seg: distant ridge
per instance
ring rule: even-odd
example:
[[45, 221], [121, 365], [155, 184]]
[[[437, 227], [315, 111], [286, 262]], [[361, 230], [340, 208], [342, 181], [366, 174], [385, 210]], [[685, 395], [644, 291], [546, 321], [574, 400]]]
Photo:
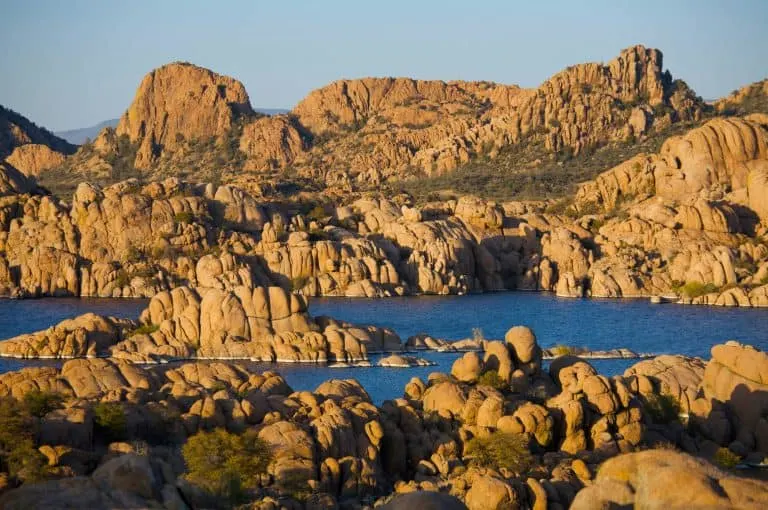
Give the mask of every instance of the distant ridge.
[[[115, 128], [119, 122], [119, 118], [114, 118], [99, 123], [93, 126], [88, 127], [56, 132], [53, 134], [71, 143], [77, 145], [82, 145], [87, 139], [94, 140], [101, 130], [107, 127]], [[284, 108], [255, 108], [254, 111], [268, 115], [275, 115], [289, 112], [291, 110]]]
[[100, 131], [106, 127], [115, 127], [120, 119], [118, 118], [114, 118], [99, 123], [93, 126], [63, 131], [55, 132], [55, 134], [73, 144], [81, 145], [88, 139], [92, 140], [97, 136]]

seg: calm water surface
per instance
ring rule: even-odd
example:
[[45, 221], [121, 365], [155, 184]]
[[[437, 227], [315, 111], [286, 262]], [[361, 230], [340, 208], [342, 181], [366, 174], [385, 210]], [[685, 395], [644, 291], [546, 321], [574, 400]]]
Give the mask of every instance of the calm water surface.
[[[473, 328], [480, 327], [486, 338], [501, 338], [510, 326], [523, 324], [533, 328], [541, 345], [546, 347], [561, 343], [597, 349], [625, 347], [639, 352], [677, 353], [708, 358], [711, 346], [732, 338], [768, 351], [768, 309], [740, 309], [671, 305], [652, 305], [646, 300], [580, 300], [564, 299], [545, 294], [516, 292], [466, 296], [393, 298], [380, 300], [333, 298], [314, 298], [309, 301], [312, 315], [327, 315], [353, 322], [391, 327], [404, 339], [413, 334], [424, 332], [436, 337], [454, 340], [471, 336]], [[14, 301], [0, 300], [0, 339], [46, 328], [66, 318], [88, 312], [136, 319], [146, 304], [145, 300], [87, 299], [44, 299]], [[458, 354], [419, 353], [420, 356], [436, 362], [438, 366], [406, 369], [388, 368], [330, 368], [323, 366], [258, 364], [258, 368], [267, 368], [281, 372], [295, 390], [311, 390], [328, 378], [356, 378], [363, 384], [376, 402], [401, 396], [405, 385], [412, 376], [425, 378], [432, 371], [448, 371]], [[623, 372], [635, 360], [605, 360], [592, 362], [601, 373], [614, 374]], [[30, 362], [0, 359], [0, 372], [29, 366]]]

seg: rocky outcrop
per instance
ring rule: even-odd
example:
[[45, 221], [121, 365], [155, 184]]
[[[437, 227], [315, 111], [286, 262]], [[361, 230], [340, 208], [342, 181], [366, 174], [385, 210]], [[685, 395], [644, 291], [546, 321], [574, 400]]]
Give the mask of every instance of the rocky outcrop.
[[688, 508], [693, 507], [758, 509], [768, 504], [764, 483], [727, 474], [700, 460], [677, 452], [666, 450], [653, 450], [626, 454], [606, 461], [601, 467], [593, 484], [578, 493], [571, 508], [577, 510], [624, 506], [643, 508]]
[[221, 138], [229, 133], [237, 116], [252, 113], [248, 96], [242, 84], [236, 80], [187, 63], [172, 63], [154, 70], [144, 77], [130, 106], [121, 118], [116, 129], [117, 136], [125, 135], [139, 147], [134, 165], [138, 168], [148, 168], [163, 151], [171, 151], [185, 140], [206, 140], [210, 138]]
[[[489, 83], [427, 82], [401, 78], [342, 80], [310, 93], [293, 112], [310, 132], [329, 139], [335, 156], [320, 158], [324, 167], [335, 161], [351, 161], [350, 175], [363, 185], [377, 183], [380, 179], [397, 178], [411, 165], [428, 175], [445, 173], [479, 155], [495, 156], [502, 147], [540, 140], [551, 151], [567, 149], [577, 152], [608, 141], [645, 136], [655, 125], [664, 126], [680, 120], [698, 119], [705, 105], [681, 81], [673, 81], [668, 71], [664, 73], [661, 51], [637, 46], [622, 51], [618, 57], [605, 65], [595, 63], [572, 66], [549, 79], [534, 91]], [[362, 154], [355, 149], [359, 137], [373, 147], [373, 153]], [[616, 104], [637, 105], [633, 108], [618, 108]]]
[[62, 164], [65, 159], [65, 155], [44, 144], [36, 144], [30, 143], [16, 147], [10, 155], [6, 158], [6, 162], [28, 176], [37, 176], [42, 172], [56, 167]]
[[[69, 154], [73, 152], [75, 147], [47, 130], [36, 125], [28, 119], [14, 111], [0, 105], [0, 162], [8, 157], [19, 147], [29, 144], [42, 145], [59, 154]], [[20, 169], [24, 171], [25, 167]]]
[[[301, 362], [355, 361], [366, 360], [369, 353], [401, 351], [403, 347], [399, 338], [392, 330], [370, 326], [359, 326], [323, 317], [314, 319], [309, 316], [304, 298], [278, 287], [253, 287], [242, 285], [234, 285], [223, 288], [203, 288], [199, 292], [184, 286], [158, 293], [151, 299], [138, 324], [89, 314], [63, 322], [45, 331], [21, 336], [0, 342], [0, 355], [23, 358], [60, 358], [108, 355], [120, 359], [135, 361], [151, 361], [197, 357], [202, 358], [248, 359], [260, 361]], [[421, 361], [403, 359], [401, 364], [425, 364]]]
[[90, 477], [83, 476], [50, 481], [33, 485], [25, 485], [0, 497], [0, 506], [9, 509], [22, 509], [34, 507], [42, 507], [54, 509], [73, 507], [84, 505], [94, 508], [111, 508], [120, 509], [143, 508], [187, 508], [178, 490], [174, 485], [175, 480], [156, 476], [152, 469], [159, 464], [151, 462], [149, 458], [132, 454], [118, 456], [106, 462], [94, 471]]
[[[438, 176], [480, 157], [496, 158], [503, 148], [541, 146], [548, 153], [581, 153], [603, 144], [644, 137], [677, 122], [699, 120], [706, 105], [683, 83], [664, 70], [661, 51], [634, 45], [606, 64], [591, 63], [571, 66], [532, 89], [486, 82], [430, 81], [407, 78], [369, 78], [340, 80], [309, 93], [288, 116], [256, 118], [241, 83], [190, 64], [172, 63], [155, 70], [143, 79], [135, 98], [118, 125], [117, 135], [127, 135], [136, 150], [135, 167], [152, 172], [186, 165], [190, 152], [205, 160], [206, 154], [214, 151], [234, 167], [228, 178], [248, 186], [267, 182], [272, 186], [271, 170], [290, 167], [302, 176], [320, 182], [335, 192], [375, 188], [385, 181], [395, 181], [420, 175]], [[201, 155], [190, 141], [202, 141], [217, 140]], [[94, 167], [94, 162], [82, 156], [73, 166], [86, 171]], [[223, 171], [200, 163], [200, 173]]]
[[36, 182], [33, 178], [28, 177], [17, 169], [6, 162], [0, 162], [0, 197], [8, 195], [32, 193], [38, 190]]
[[65, 320], [47, 330], [20, 336], [0, 343], [0, 354], [7, 357], [30, 358], [59, 358], [92, 357], [106, 353], [108, 348], [114, 344], [120, 335], [118, 321], [113, 319], [109, 319], [90, 313], [75, 318]]
[[[178, 445], [197, 432], [221, 427], [235, 433], [253, 429], [269, 446], [273, 455], [259, 486], [248, 494], [255, 508], [270, 508], [276, 499], [292, 505], [300, 490], [312, 490], [311, 501], [356, 508], [364, 500], [395, 509], [408, 502], [468, 509], [565, 507], [586, 508], [610, 505], [681, 505], [680, 486], [696, 489], [684, 502], [743, 508], [764, 507], [765, 482], [742, 477], [735, 478], [702, 460], [666, 448], [635, 452], [635, 448], [653, 446], [661, 437], [698, 456], [711, 457], [716, 448], [699, 404], [712, 399], [710, 419], [742, 424], [737, 437], [760, 430], [761, 407], [749, 406], [763, 387], [765, 353], [732, 342], [713, 348], [713, 357], [704, 370], [702, 360], [669, 356], [641, 362], [621, 377], [604, 377], [583, 360], [565, 355], [554, 360], [548, 372], [540, 370], [541, 351], [531, 330], [520, 326], [509, 329], [505, 342], [490, 342], [483, 361], [473, 352], [455, 363], [452, 374], [480, 372], [479, 383], [434, 372], [426, 383], [415, 378], [405, 387], [405, 397], [374, 406], [364, 388], [355, 380], [329, 380], [312, 391], [293, 392], [281, 376], [230, 362], [196, 362], [143, 368], [115, 359], [78, 359], [65, 362], [61, 368], [41, 367], [0, 374], [0, 397], [21, 399], [35, 390], [59, 392], [64, 408], [47, 411], [36, 423], [40, 450], [59, 479], [0, 492], [2, 508], [22, 508], [34, 501], [110, 503], [114, 507], [164, 507], [183, 501], [195, 508], [212, 506], [211, 498], [182, 478], [184, 466], [168, 444]], [[529, 444], [531, 468], [520, 470], [478, 465], [466, 447], [474, 439], [496, 434], [524, 435]], [[679, 421], [662, 422], [651, 402], [663, 395], [676, 399], [692, 398], [690, 414], [696, 425], [684, 428]], [[106, 434], [96, 418], [98, 405], [122, 408], [128, 443], [103, 443]], [[148, 314], [179, 317], [171, 300], [154, 305]], [[741, 446], [749, 459], [762, 459], [766, 453], [735, 441], [728, 445], [732, 455]], [[491, 371], [512, 373], [508, 382], [486, 375]], [[743, 399], [739, 388], [748, 384], [755, 391]]]
[[283, 168], [293, 163], [297, 156], [306, 150], [306, 143], [302, 136], [290, 119], [284, 116], [264, 117], [255, 120], [245, 125], [239, 142], [241, 150], [247, 158], [245, 166], [246, 171]]
[[[725, 345], [717, 345], [712, 348], [712, 358], [706, 367], [701, 386], [703, 397], [692, 406], [697, 420], [701, 422], [711, 439], [720, 444], [728, 446], [742, 454], [746, 451], [758, 451], [768, 455], [768, 391], [768, 355], [751, 347], [728, 341]], [[719, 422], [727, 427], [718, 427], [717, 420], [724, 417], [728, 420]]]

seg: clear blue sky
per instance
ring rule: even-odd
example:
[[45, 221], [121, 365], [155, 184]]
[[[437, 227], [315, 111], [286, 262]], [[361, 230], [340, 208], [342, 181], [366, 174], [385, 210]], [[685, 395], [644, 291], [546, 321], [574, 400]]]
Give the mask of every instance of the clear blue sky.
[[768, 0], [715, 1], [709, 0], [615, 0], [531, 2], [463, 0], [307, 1], [291, 0], [251, 1], [135, 0], [123, 1], [47, 0], [0, 0], [0, 103], [53, 130], [84, 127], [121, 115], [131, 100], [143, 74], [174, 59], [189, 61], [242, 80], [255, 107], [291, 107], [311, 90], [336, 79], [369, 76], [408, 76], [426, 79], [482, 79], [533, 87], [564, 67], [578, 62], [609, 60], [623, 48], [638, 43], [663, 50], [666, 67], [677, 77], [685, 79], [703, 98], [715, 98], [768, 75]]

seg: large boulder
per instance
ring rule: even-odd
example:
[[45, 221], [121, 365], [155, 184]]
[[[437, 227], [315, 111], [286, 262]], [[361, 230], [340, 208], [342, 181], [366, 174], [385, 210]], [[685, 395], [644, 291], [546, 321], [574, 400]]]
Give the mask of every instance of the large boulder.
[[465, 393], [458, 384], [449, 380], [446, 380], [432, 385], [423, 393], [423, 402], [425, 411], [448, 412], [455, 416], [460, 415], [462, 409], [467, 400]]
[[507, 331], [505, 335], [505, 341], [510, 348], [517, 367], [529, 373], [535, 373], [540, 369], [541, 365], [542, 353], [541, 349], [537, 343], [535, 335], [531, 329], [525, 326], [515, 326]]
[[606, 508], [656, 508], [661, 509], [706, 508], [729, 508], [754, 509], [765, 508], [768, 503], [768, 483], [761, 481], [738, 477], [724, 473], [706, 462], [687, 455], [670, 450], [650, 450], [641, 452], [625, 454], [608, 460], [600, 467], [594, 484], [581, 490], [576, 496], [570, 509], [579, 510]]
[[424, 491], [417, 491], [396, 496], [388, 503], [382, 506], [380, 510], [411, 510], [415, 509], [424, 510], [466, 510], [467, 508], [460, 500], [448, 494], [438, 492]]
[[476, 352], [472, 351], [466, 353], [454, 362], [451, 369], [451, 375], [461, 382], [466, 382], [470, 383], [475, 382], [483, 371], [483, 363], [479, 355]]
[[479, 475], [474, 478], [471, 488], [466, 494], [465, 501], [469, 510], [514, 510], [520, 508], [521, 503], [517, 494], [513, 487], [501, 479], [491, 476]]

